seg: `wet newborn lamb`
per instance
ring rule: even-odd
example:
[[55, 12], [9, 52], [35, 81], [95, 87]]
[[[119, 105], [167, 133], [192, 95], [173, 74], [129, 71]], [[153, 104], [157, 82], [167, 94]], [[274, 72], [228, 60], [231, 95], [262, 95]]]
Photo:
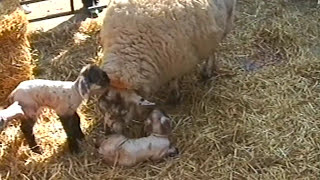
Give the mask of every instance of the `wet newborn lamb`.
[[98, 151], [102, 156], [104, 161], [105, 162], [110, 165], [133, 166], [137, 164], [148, 160], [157, 161], [162, 159], [168, 156], [175, 156], [179, 153], [177, 148], [171, 145], [168, 137], [171, 132], [171, 119], [161, 111], [157, 109], [154, 109], [149, 116], [145, 122], [145, 131], [150, 135], [142, 138], [133, 139], [129, 139], [124, 136], [120, 134], [114, 134], [107, 139], [101, 141]]
[[76, 111], [78, 107], [84, 99], [88, 99], [92, 95], [99, 95], [105, 93], [105, 92], [109, 86], [109, 78], [105, 72], [95, 65], [86, 65], [81, 71], [78, 77], [74, 82], [70, 81], [58, 81], [38, 79], [21, 82], [9, 96], [8, 100], [11, 104], [7, 109], [0, 111], [0, 125], [5, 124], [9, 121], [14, 118], [21, 120], [21, 129], [26, 139], [29, 146], [33, 152], [41, 153], [40, 149], [37, 145], [33, 131], [33, 127], [36, 121], [38, 112], [41, 107], [47, 107], [55, 110], [60, 119], [67, 136], [68, 145], [71, 152], [79, 152], [79, 149], [77, 141], [83, 139], [84, 135], [80, 127], [80, 118]]

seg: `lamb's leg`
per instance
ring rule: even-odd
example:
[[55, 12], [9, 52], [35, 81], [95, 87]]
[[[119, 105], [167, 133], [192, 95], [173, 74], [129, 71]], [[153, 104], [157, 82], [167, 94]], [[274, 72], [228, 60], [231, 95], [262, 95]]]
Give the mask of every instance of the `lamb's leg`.
[[180, 92], [179, 81], [178, 79], [176, 79], [172, 80], [169, 84], [170, 92], [170, 96], [168, 98], [167, 103], [170, 104], [174, 105], [178, 104], [182, 101], [182, 97]]
[[125, 124], [129, 124], [135, 117], [137, 115], [136, 111], [136, 107], [137, 108], [135, 104], [130, 104], [128, 108], [128, 111], [125, 116], [124, 119]]
[[73, 124], [76, 138], [79, 140], [85, 139], [84, 138], [85, 136], [82, 131], [80, 125], [80, 118], [78, 114], [76, 112], [73, 117], [73, 121], [71, 121], [75, 124]]
[[74, 114], [70, 116], [59, 116], [64, 129], [67, 135], [67, 140], [69, 148], [69, 149], [71, 152], [72, 153], [79, 153], [80, 151], [77, 139], [79, 139], [79, 140], [84, 138], [84, 135], [81, 130], [80, 125], [80, 118], [76, 112], [75, 114]]
[[215, 57], [215, 53], [213, 53], [205, 62], [202, 66], [201, 69], [201, 81], [205, 81], [204, 82], [208, 80], [214, 75], [218, 77], [218, 76], [222, 77], [223, 76], [227, 77], [231, 77], [237, 74], [234, 74], [236, 73], [225, 71], [220, 69], [216, 61]]
[[33, 128], [36, 121], [36, 119], [32, 118], [21, 118], [21, 127], [20, 125], [21, 131], [22, 131], [27, 142], [31, 150], [36, 153], [41, 154], [42, 152], [40, 148], [37, 144], [35, 140], [35, 137], [33, 133]]

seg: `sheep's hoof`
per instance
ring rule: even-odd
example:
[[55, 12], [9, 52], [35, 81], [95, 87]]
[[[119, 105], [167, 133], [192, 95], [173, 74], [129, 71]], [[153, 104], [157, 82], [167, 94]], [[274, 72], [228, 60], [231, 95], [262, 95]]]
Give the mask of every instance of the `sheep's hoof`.
[[170, 94], [169, 98], [167, 99], [166, 104], [171, 105], [177, 105], [181, 104], [183, 99], [180, 93], [181, 92], [172, 91]]
[[211, 71], [206, 70], [202, 70], [200, 74], [200, 81], [201, 83], [205, 83], [209, 82], [214, 75], [214, 74], [216, 74]]

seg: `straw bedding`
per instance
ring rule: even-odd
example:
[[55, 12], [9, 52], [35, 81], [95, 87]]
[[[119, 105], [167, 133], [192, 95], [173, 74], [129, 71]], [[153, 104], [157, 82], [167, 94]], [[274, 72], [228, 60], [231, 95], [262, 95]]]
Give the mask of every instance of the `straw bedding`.
[[0, 105], [4, 101], [10, 92], [22, 81], [28, 79], [32, 78], [32, 71], [30, 47], [27, 37], [26, 31], [28, 22], [24, 13], [19, 7], [19, 1], [13, 0], [4, 0], [0, 2]]
[[[318, 179], [320, 175], [320, 110], [320, 67], [319, 30], [320, 12], [313, 1], [290, 1], [286, 3], [279, 0], [264, 1], [238, 0], [236, 27], [221, 46], [218, 58], [221, 68], [233, 76], [218, 76], [207, 84], [200, 84], [198, 74], [195, 72], [185, 77], [182, 82], [184, 100], [180, 106], [165, 108], [174, 120], [174, 141], [180, 149], [181, 157], [158, 163], [146, 163], [133, 168], [108, 167], [97, 158], [93, 144], [93, 139], [102, 134], [102, 122], [94, 104], [94, 99], [81, 107], [82, 127], [87, 136], [83, 146], [83, 153], [75, 156], [70, 155], [64, 145], [66, 138], [61, 125], [52, 111], [44, 110], [35, 131], [38, 142], [45, 151], [43, 155], [32, 154], [22, 140], [18, 126], [19, 122], [14, 122], [0, 136], [0, 176], [4, 179], [199, 179]], [[100, 23], [88, 20], [77, 25], [70, 24], [68, 29], [62, 28], [44, 33], [38, 32], [31, 37], [32, 47], [38, 55], [39, 72], [38, 77], [53, 79], [74, 79], [84, 63], [99, 63], [101, 50], [98, 45], [96, 35]], [[141, 126], [137, 125], [131, 128], [134, 136]], [[159, 97], [165, 96], [166, 90], [161, 90]], [[48, 119], [44, 115], [51, 115]]]

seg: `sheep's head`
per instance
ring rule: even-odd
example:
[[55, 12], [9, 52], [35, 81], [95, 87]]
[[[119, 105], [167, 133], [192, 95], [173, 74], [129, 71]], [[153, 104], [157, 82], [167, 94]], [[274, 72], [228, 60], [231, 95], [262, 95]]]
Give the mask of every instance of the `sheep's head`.
[[84, 67], [83, 67], [79, 75], [77, 80], [79, 93], [84, 99], [88, 99], [90, 95], [99, 95], [104, 93], [109, 88], [110, 80], [106, 72], [101, 69], [96, 65], [91, 64]]
[[158, 109], [154, 109], [150, 114], [146, 120], [145, 123], [144, 131], [148, 134], [167, 135], [169, 135], [171, 132], [172, 127], [171, 123], [171, 119], [162, 111]]

